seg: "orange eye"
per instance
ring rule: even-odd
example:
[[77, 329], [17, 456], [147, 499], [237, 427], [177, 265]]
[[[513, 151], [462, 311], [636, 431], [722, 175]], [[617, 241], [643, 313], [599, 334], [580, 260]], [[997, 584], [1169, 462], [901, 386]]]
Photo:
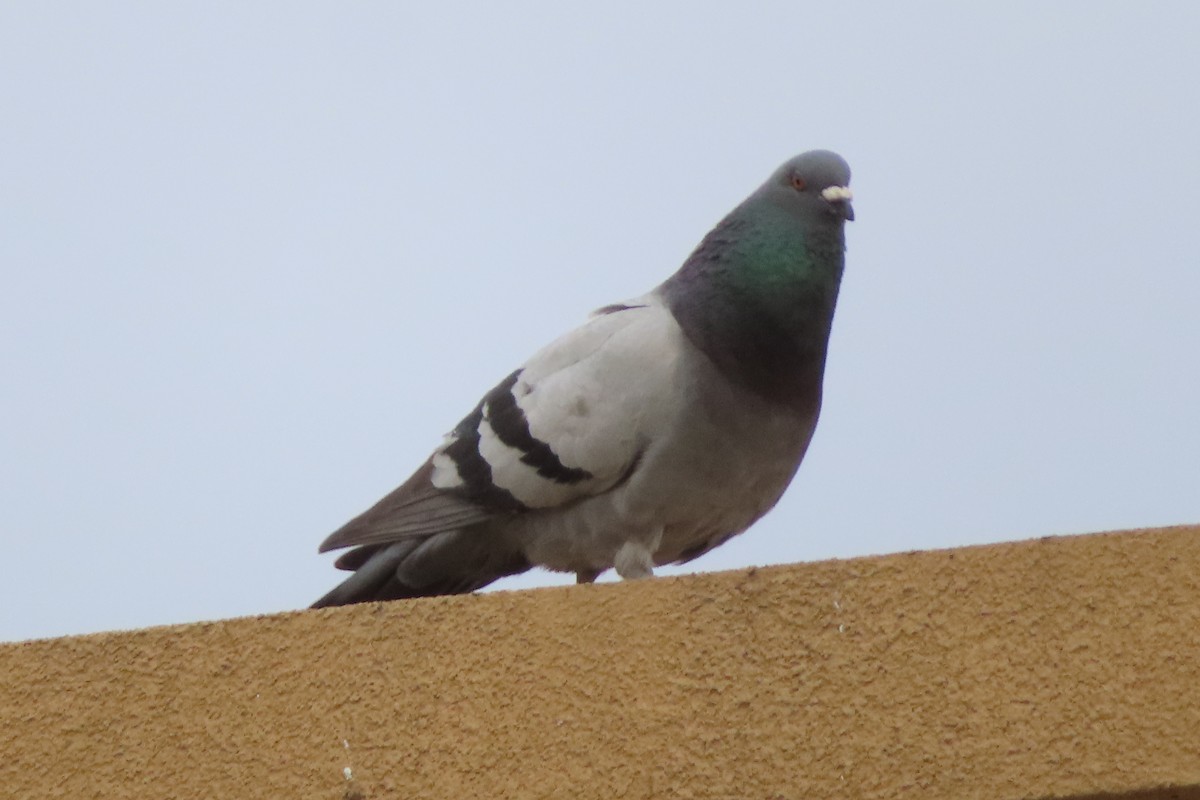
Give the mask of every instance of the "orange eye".
[[793, 175], [791, 179], [791, 184], [795, 189], [799, 191], [803, 191], [806, 187], [805, 181], [801, 177], [797, 175]]

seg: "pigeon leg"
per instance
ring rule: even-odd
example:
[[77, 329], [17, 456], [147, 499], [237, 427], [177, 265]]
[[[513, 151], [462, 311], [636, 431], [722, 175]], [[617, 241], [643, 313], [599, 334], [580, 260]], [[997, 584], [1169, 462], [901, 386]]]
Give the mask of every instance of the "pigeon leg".
[[577, 584], [589, 584], [594, 582], [598, 577], [602, 570], [582, 570], [580, 571], [576, 571], [576, 580]]
[[624, 543], [616, 553], [614, 561], [614, 566], [617, 572], [623, 580], [633, 580], [653, 577], [653, 559], [651, 550], [641, 541], [631, 540]]

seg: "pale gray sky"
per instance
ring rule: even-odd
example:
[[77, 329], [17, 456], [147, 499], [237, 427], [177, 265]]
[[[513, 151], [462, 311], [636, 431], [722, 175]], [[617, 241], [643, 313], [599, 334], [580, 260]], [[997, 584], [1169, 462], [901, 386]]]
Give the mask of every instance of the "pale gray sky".
[[[743, 4], [170, 3], [7, 3], [0, 7], [0, 370], [1, 641], [301, 608], [341, 578], [315, 549], [321, 538], [403, 480], [488, 387], [594, 307], [643, 292], [672, 272], [709, 227], [789, 156], [816, 147], [839, 150], [853, 166], [856, 213], [827, 375], [825, 412], [805, 464], [779, 508], [751, 530], [683, 571], [718, 569], [1200, 520], [1200, 115], [1200, 5], [1193, 3], [1008, 3], [985, 12], [961, 3], [790, 3]], [[509, 588], [566, 581], [540, 572], [501, 585]]]

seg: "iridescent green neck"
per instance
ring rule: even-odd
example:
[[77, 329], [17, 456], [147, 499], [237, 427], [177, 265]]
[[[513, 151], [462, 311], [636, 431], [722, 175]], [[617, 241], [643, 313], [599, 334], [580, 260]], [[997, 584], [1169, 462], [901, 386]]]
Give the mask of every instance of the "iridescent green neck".
[[710, 358], [725, 375], [769, 399], [783, 404], [811, 406], [819, 403], [828, 340], [844, 263], [844, 241], [841, 223], [802, 225], [792, 218], [760, 208], [752, 216], [740, 208], [719, 224], [704, 240], [676, 274], [658, 289], [689, 340]]

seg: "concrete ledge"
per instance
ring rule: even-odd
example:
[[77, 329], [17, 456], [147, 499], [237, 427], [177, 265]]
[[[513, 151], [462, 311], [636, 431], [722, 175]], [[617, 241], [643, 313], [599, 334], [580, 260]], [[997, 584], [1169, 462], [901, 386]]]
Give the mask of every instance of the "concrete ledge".
[[1200, 798], [1200, 527], [1181, 527], [759, 569], [628, 584], [573, 587], [354, 607], [0, 646], [0, 796], [19, 798], [404, 798], [947, 798]]

